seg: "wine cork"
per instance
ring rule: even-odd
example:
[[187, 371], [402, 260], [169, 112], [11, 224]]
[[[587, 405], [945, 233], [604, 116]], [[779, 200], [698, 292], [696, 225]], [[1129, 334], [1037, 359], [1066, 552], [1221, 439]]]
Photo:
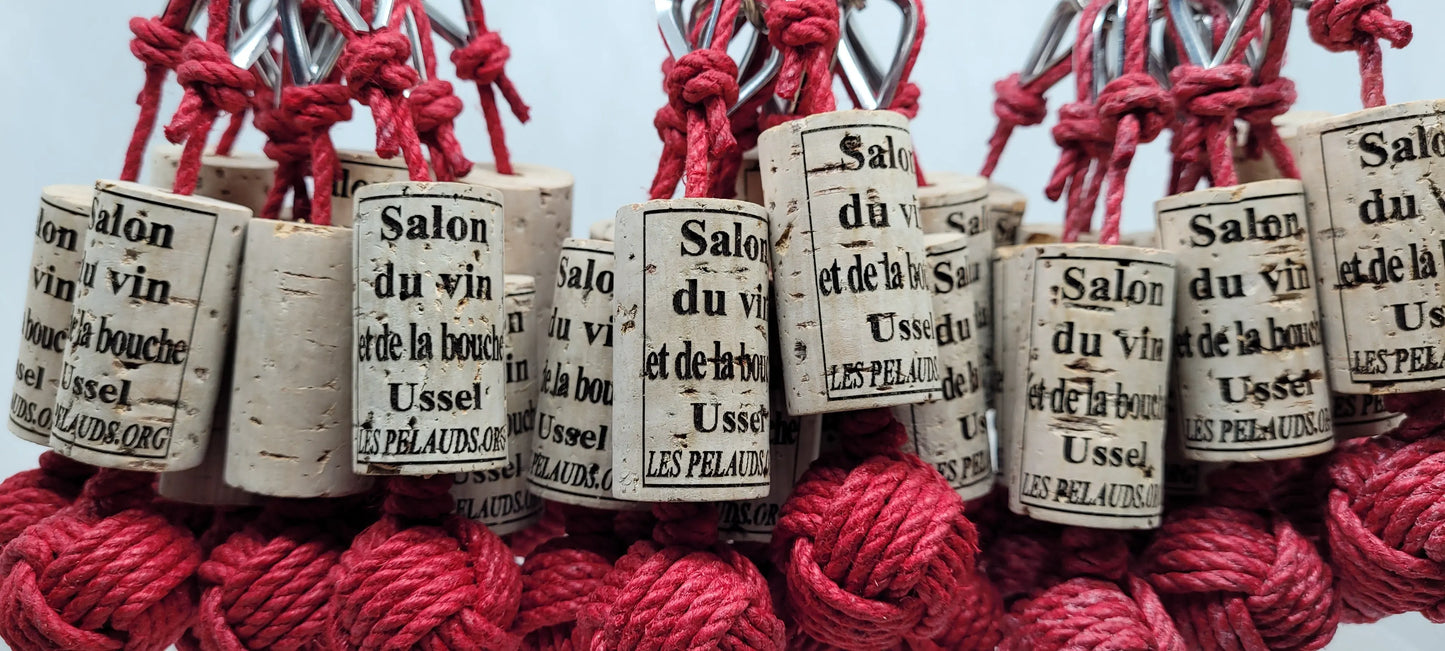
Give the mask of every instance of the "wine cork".
[[[230, 398], [230, 391], [223, 391], [218, 399], [214, 412], [210, 438], [202, 463], [191, 469], [160, 473], [157, 483], [157, 493], [164, 498], [181, 503], [225, 507], [249, 506], [258, 502], [255, 495], [227, 484], [224, 480], [228, 451], [228, 417]], [[230, 378], [229, 363], [226, 374]], [[234, 386], [228, 379], [227, 386]]]
[[685, 199], [654, 201], [622, 207], [617, 213], [616, 274], [620, 278], [615, 295], [616, 339], [612, 358], [618, 405], [612, 414], [616, 435], [614, 496], [635, 501], [708, 501], [743, 500], [767, 497], [770, 485], [769, 435], [770, 413], [769, 306], [770, 299], [768, 221], [762, 206], [734, 200]]
[[615, 226], [615, 220], [609, 218], [594, 222], [589, 228], [589, 239], [606, 241], [610, 242], [614, 240]]
[[[908, 446], [923, 460], [933, 466], [964, 500], [980, 498], [991, 490], [994, 473], [987, 424], [982, 342], [976, 326], [976, 307], [980, 286], [975, 269], [979, 267], [969, 239], [961, 234], [930, 234], [925, 237], [927, 262], [933, 286], [939, 361], [942, 377], [942, 398], [930, 402], [894, 407], [895, 415], [909, 432]], [[991, 253], [991, 246], [981, 249]]]
[[738, 199], [761, 205], [765, 205], [765, 200], [761, 177], [761, 167], [758, 152], [755, 148], [744, 153], [737, 177], [737, 182], [735, 190]]
[[462, 181], [501, 191], [504, 212], [501, 227], [506, 255], [503, 261], [504, 274], [532, 275], [536, 280], [535, 303], [544, 311], [551, 305], [557, 270], [556, 265], [562, 241], [571, 234], [574, 178], [569, 172], [544, 166], [514, 163], [514, 174], [499, 174], [493, 164], [478, 163]]
[[523, 275], [504, 275], [504, 312], [507, 326], [504, 344], [506, 366], [505, 389], [510, 457], [503, 468], [455, 475], [452, 491], [458, 514], [481, 522], [499, 536], [530, 527], [541, 517], [544, 505], [542, 499], [528, 491], [525, 472], [529, 465], [537, 419], [538, 385], [533, 357], [538, 348], [539, 338], [535, 311], [536, 283], [534, 277]]
[[1385, 408], [1383, 397], [1376, 395], [1353, 395], [1334, 393], [1332, 397], [1332, 410], [1335, 437], [1341, 439], [1375, 436], [1384, 434], [1396, 428], [1404, 419], [1404, 414], [1392, 412]]
[[[995, 231], [986, 214], [988, 184], [985, 178], [944, 172], [932, 172], [928, 177], [930, 184], [918, 189], [919, 210], [925, 233], [957, 233], [965, 236], [969, 254], [967, 283], [973, 285], [975, 312], [972, 323], [982, 354], [979, 371], [984, 380], [985, 397], [991, 403], [993, 357], [992, 252], [995, 247]], [[938, 297], [935, 286], [935, 315], [937, 319]], [[939, 341], [940, 355], [944, 344]], [[947, 326], [939, 322], [940, 329]]]
[[1439, 275], [1445, 248], [1445, 213], [1439, 205], [1435, 180], [1445, 173], [1445, 100], [1385, 106], [1312, 123], [1302, 128], [1299, 164], [1308, 204], [1331, 387], [1337, 392], [1353, 394], [1417, 392], [1445, 388], [1445, 291]]
[[72, 185], [53, 185], [42, 188], [26, 290], [25, 305], [8, 424], [11, 432], [27, 441], [47, 446], [54, 421], [54, 407], [61, 380], [61, 372], [83, 255], [83, 246], [89, 224], [93, 187]]
[[242, 270], [228, 446], [225, 467], [226, 482], [253, 493], [292, 498], [334, 497], [359, 493], [370, 487], [372, 481], [353, 472], [351, 419], [353, 334], [351, 315], [353, 272], [352, 259], [353, 233], [349, 228], [255, 219], [247, 227], [246, 256]]
[[1163, 246], [1177, 258], [1177, 313], [1173, 331], [1175, 362], [1174, 405], [1185, 456], [1198, 461], [1259, 461], [1312, 456], [1334, 448], [1329, 387], [1324, 375], [1325, 359], [1303, 188], [1296, 180], [1274, 180], [1177, 194], [1155, 202]]
[[371, 184], [356, 192], [355, 253], [355, 349], [353, 380], [354, 471], [360, 474], [396, 474], [419, 475], [480, 471], [504, 467], [509, 461], [504, 385], [505, 373], [502, 260], [505, 250], [498, 226], [503, 209], [498, 191], [465, 183], [405, 182]]
[[[720, 502], [717, 506], [719, 515], [719, 534], [724, 539], [749, 542], [770, 542], [783, 505], [791, 495], [798, 480], [819, 456], [822, 434], [822, 415], [792, 416], [786, 412], [786, 399], [780, 383], [773, 381], [770, 393], [771, 408], [769, 419], [770, 490], [766, 497], [753, 500]], [[774, 379], [780, 372], [777, 351], [773, 350], [770, 354]]]
[[987, 220], [994, 226], [996, 247], [1021, 243], [1018, 238], [1018, 229], [1023, 220], [1028, 200], [1020, 193], [1008, 186], [990, 181], [988, 185], [987, 212]]
[[203, 459], [219, 394], [226, 388], [223, 377], [244, 228], [251, 215], [247, 208], [201, 197], [181, 196], [135, 183], [97, 181], [58, 392], [50, 444], [63, 455], [92, 465], [133, 470], [172, 471], [195, 467]]
[[546, 499], [581, 506], [615, 510], [646, 508], [642, 505], [614, 498], [612, 453], [617, 439], [613, 429], [613, 295], [615, 283], [613, 242], [568, 238], [560, 251], [554, 303], [541, 328], [543, 359], [540, 376], [536, 431], [526, 477], [532, 493]]
[[1122, 245], [1143, 248], [1159, 248], [1162, 242], [1159, 231], [1148, 230], [1150, 231], [1135, 231], [1121, 234], [1118, 243]]
[[[1028, 247], [1011, 245], [996, 248], [991, 262], [994, 305], [995, 327], [993, 344], [995, 361], [992, 380], [996, 406], [1018, 404], [1026, 377], [1019, 373], [1025, 360], [1020, 340], [1021, 331], [1027, 323], [1031, 306], [1027, 301], [1018, 300], [1016, 292], [1021, 291], [1018, 284], [1025, 272], [1021, 269], [1020, 254]], [[996, 408], [994, 414], [996, 468], [1007, 470], [1013, 441], [1018, 438], [1019, 414], [1016, 410]], [[1008, 484], [1008, 472], [999, 472], [997, 478], [1000, 483]]]
[[[1249, 126], [1245, 123], [1239, 122], [1239, 135], [1233, 146], [1233, 155], [1237, 176], [1241, 184], [1256, 181], [1284, 178], [1273, 158], [1265, 151], [1261, 151], [1262, 156], [1258, 158], [1250, 157], [1246, 147], [1249, 136]], [[1301, 127], [1306, 124], [1330, 118], [1332, 114], [1322, 111], [1292, 110], [1276, 117], [1272, 120], [1277, 132], [1288, 149], [1296, 154], [1299, 150], [1299, 136]]]
[[904, 116], [888, 111], [842, 111], [809, 116], [769, 129], [760, 136], [759, 150], [773, 242], [778, 324], [789, 413], [800, 415], [893, 406], [937, 398], [940, 390], [936, 343], [933, 338], [932, 292], [924, 271], [924, 256], [911, 137]]
[[998, 410], [1015, 410], [1018, 420], [1008, 457], [1010, 507], [1015, 513], [1054, 523], [1110, 529], [1146, 529], [1158, 526], [1162, 511], [1162, 486], [1170, 359], [1169, 336], [1175, 300], [1174, 256], [1168, 252], [1130, 247], [1081, 244], [1031, 246], [1020, 251], [1011, 271], [1022, 271], [1014, 292], [1031, 298], [1032, 306], [1019, 340], [1023, 385]]
[[336, 151], [339, 165], [330, 189], [332, 225], [350, 228], [356, 213], [355, 203], [357, 194], [362, 188], [372, 184], [406, 181], [411, 177], [405, 162], [401, 157], [383, 159], [368, 151], [340, 149]]
[[[264, 155], [252, 153], [234, 153], [225, 157], [209, 153], [202, 156], [194, 194], [247, 207], [256, 215], [261, 215], [268, 194], [274, 185], [277, 163]], [[181, 147], [156, 147], [151, 154], [151, 166], [150, 185], [168, 191], [173, 187], [181, 156]]]

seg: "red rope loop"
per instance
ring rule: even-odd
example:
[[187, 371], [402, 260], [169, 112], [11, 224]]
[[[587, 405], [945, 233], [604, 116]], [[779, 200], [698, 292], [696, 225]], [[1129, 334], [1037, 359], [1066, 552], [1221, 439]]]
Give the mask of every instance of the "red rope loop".
[[182, 61], [181, 49], [196, 39], [194, 33], [180, 29], [174, 22], [165, 17], [142, 18], [134, 17], [129, 22], [129, 27], [134, 36], [130, 43], [130, 50], [134, 56], [148, 67], [153, 66], [173, 71]]
[[993, 108], [998, 124], [988, 143], [989, 149], [981, 174], [986, 177], [991, 177], [997, 166], [1014, 130], [1019, 127], [1034, 126], [1043, 123], [1048, 113], [1045, 93], [1070, 72], [1070, 63], [1066, 60], [1026, 84], [1022, 82], [1021, 74], [1016, 73], [997, 81], [994, 86], [996, 97]]
[[463, 103], [453, 92], [452, 84], [442, 80], [431, 79], [412, 88], [408, 100], [419, 139], [432, 151], [432, 161], [438, 180], [447, 181], [465, 176], [471, 170], [472, 164], [463, 154], [460, 143], [456, 138], [453, 121], [463, 111]]
[[1105, 243], [1116, 243], [1118, 239], [1126, 177], [1139, 145], [1152, 142], [1174, 122], [1174, 104], [1169, 92], [1160, 86], [1153, 76], [1145, 72], [1135, 71], [1126, 73], [1108, 83], [1099, 94], [1097, 108], [1102, 130], [1109, 135], [1113, 143], [1107, 157], [1101, 159], [1105, 164], [1104, 180], [1106, 184], [1105, 217], [1099, 232], [1099, 241]]
[[539, 651], [573, 651], [572, 639], [578, 613], [602, 582], [624, 549], [613, 528], [613, 513], [580, 507], [566, 507], [566, 536], [545, 543], [527, 557], [521, 569], [523, 590], [513, 633], [523, 636], [523, 647]]
[[1100, 119], [1097, 108], [1092, 102], [1082, 101], [1064, 105], [1059, 110], [1058, 120], [1052, 130], [1054, 140], [1061, 150], [1061, 156], [1045, 189], [1045, 195], [1056, 202], [1067, 194], [1064, 241], [1071, 242], [1076, 240], [1079, 234], [1088, 230], [1103, 180], [1103, 174], [1092, 173], [1096, 161], [1108, 159], [1114, 143], [1114, 134], [1107, 131], [1105, 122]]
[[1418, 611], [1434, 622], [1445, 622], [1445, 437], [1429, 436], [1408, 442], [1392, 436], [1355, 440], [1343, 442], [1332, 458], [1329, 470], [1331, 484], [1326, 515], [1327, 537], [1347, 622], [1366, 623], [1399, 613]]
[[1256, 90], [1251, 84], [1255, 73], [1246, 63], [1228, 63], [1212, 68], [1183, 64], [1170, 73], [1177, 107], [1184, 115], [1179, 125], [1173, 146], [1178, 170], [1172, 182], [1171, 193], [1176, 194], [1194, 189], [1202, 179], [1208, 178], [1217, 186], [1236, 185], [1238, 180], [1233, 167], [1232, 142], [1234, 123], [1241, 110], [1256, 104]]
[[0, 548], [29, 527], [53, 515], [73, 502], [79, 496], [84, 482], [95, 472], [95, 468], [72, 460], [51, 450], [40, 454], [39, 468], [20, 472], [0, 482]]
[[512, 174], [513, 170], [495, 97], [493, 87], [501, 94], [518, 120], [524, 123], [530, 119], [530, 110], [505, 72], [505, 65], [510, 56], [510, 51], [498, 34], [487, 29], [480, 0], [472, 0], [471, 24], [477, 35], [462, 48], [455, 50], [451, 56], [459, 79], [475, 81], [477, 86], [497, 170], [503, 174]]
[[830, 111], [835, 109], [830, 70], [839, 37], [839, 9], [836, 0], [794, 0], [787, 2], [769, 2], [764, 14], [770, 43], [784, 56], [773, 87], [776, 96], [791, 103], [796, 97], [799, 115]]
[[1382, 53], [1379, 41], [1384, 40], [1397, 49], [1407, 46], [1413, 38], [1412, 25], [1405, 21], [1394, 19], [1387, 0], [1324, 0], [1311, 3], [1307, 18], [1312, 39], [1327, 50], [1337, 52], [1355, 50], [1358, 54], [1362, 81], [1361, 96], [1364, 107], [1375, 107], [1385, 105], [1382, 69]]
[[1143, 555], [1148, 581], [1159, 591], [1186, 640], [1199, 648], [1267, 648], [1320, 649], [1332, 638], [1339, 620], [1339, 608], [1332, 585], [1331, 571], [1314, 546], [1280, 515], [1266, 516], [1252, 510], [1219, 506], [1190, 506], [1171, 513]]
[[210, 9], [209, 40], [193, 40], [182, 49], [182, 61], [176, 69], [178, 82], [186, 89], [174, 116], [164, 130], [167, 139], [174, 143], [185, 143], [177, 170], [173, 191], [182, 194], [191, 194], [197, 182], [201, 157], [210, 131], [219, 112], [241, 114], [249, 107], [250, 95], [256, 84], [255, 75], [232, 64], [224, 44], [228, 3], [214, 2]]

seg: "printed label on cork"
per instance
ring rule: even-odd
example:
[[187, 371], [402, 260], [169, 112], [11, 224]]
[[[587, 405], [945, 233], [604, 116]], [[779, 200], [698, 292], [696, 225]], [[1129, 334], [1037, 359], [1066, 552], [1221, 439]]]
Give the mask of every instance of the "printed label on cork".
[[723, 200], [654, 201], [621, 209], [617, 221], [618, 275], [630, 281], [618, 285], [616, 297], [618, 339], [613, 358], [620, 406], [613, 414], [619, 445], [614, 458], [619, 476], [613, 493], [627, 499], [654, 501], [711, 501], [765, 497], [769, 489], [770, 362], [768, 333], [770, 310], [768, 223], [759, 205]]
[[1022, 408], [1019, 440], [1014, 442], [1018, 475], [1009, 482], [1013, 510], [1037, 519], [1083, 526], [1132, 529], [1156, 527], [1162, 510], [1162, 486], [1169, 375], [1169, 335], [1175, 300], [1175, 276], [1172, 257], [1159, 251], [1090, 245], [1048, 245], [1024, 251], [1030, 259], [1032, 310], [1022, 336], [1028, 353], [1021, 405], [1004, 405], [1001, 409]]
[[503, 535], [525, 528], [539, 518], [543, 509], [543, 499], [527, 490], [525, 472], [532, 454], [532, 441], [536, 426], [538, 386], [532, 357], [538, 347], [538, 329], [533, 311], [536, 294], [535, 280], [530, 276], [509, 274], [505, 278], [504, 310], [506, 325], [504, 356], [506, 364], [505, 387], [510, 456], [507, 464], [499, 469], [458, 474], [452, 489], [458, 515], [483, 522], [495, 533]]
[[495, 230], [502, 205], [495, 191], [465, 184], [400, 182], [368, 186], [357, 195], [355, 324], [356, 368], [354, 375], [355, 470], [362, 474], [427, 474], [476, 471], [505, 466], [508, 460], [507, 414], [504, 401], [505, 357], [503, 342], [506, 327], [502, 307], [502, 245]]
[[1175, 404], [1185, 456], [1202, 461], [1250, 461], [1280, 459], [1323, 453], [1333, 447], [1330, 392], [1324, 373], [1325, 359], [1302, 187], [1296, 180], [1275, 180], [1234, 187], [1209, 189], [1166, 198], [1156, 205], [1164, 247], [1178, 256], [1178, 309], [1174, 326]]
[[568, 238], [564, 242], [558, 260], [552, 308], [539, 322], [544, 356], [539, 374], [537, 424], [526, 478], [533, 493], [547, 499], [582, 506], [611, 509], [636, 508], [633, 504], [613, 497], [612, 455], [616, 440], [612, 426], [613, 400], [613, 294], [616, 283], [612, 242]]
[[965, 500], [980, 497], [990, 491], [994, 472], [987, 426], [982, 344], [975, 322], [980, 262], [972, 259], [967, 238], [960, 235], [930, 235], [927, 257], [933, 289], [939, 359], [943, 377], [941, 399], [893, 408], [895, 413], [908, 431], [910, 448], [923, 460], [932, 465]]
[[1331, 381], [1334, 389], [1346, 393], [1383, 393], [1414, 392], [1445, 388], [1445, 293], [1439, 269], [1445, 258], [1445, 203], [1436, 180], [1445, 170], [1445, 103], [1418, 102], [1368, 110], [1310, 125], [1302, 131], [1300, 167], [1309, 203]]
[[938, 397], [940, 379], [929, 283], [924, 259], [912, 145], [905, 122], [876, 112], [848, 111], [809, 117], [765, 132], [760, 147], [774, 242], [779, 324], [790, 412], [817, 413], [906, 404]]
[[47, 444], [54, 420], [54, 409], [78, 279], [82, 263], [84, 242], [90, 219], [89, 210], [94, 189], [84, 186], [50, 186], [43, 189], [35, 229], [31, 263], [26, 286], [26, 296], [9, 418], [9, 428], [18, 436], [31, 442]]
[[244, 224], [251, 214], [246, 208], [211, 200], [179, 196], [137, 184], [104, 181], [97, 183], [76, 292], [51, 433], [53, 447], [71, 457], [99, 465], [152, 470], [180, 470], [200, 464], [212, 425], [214, 406], [224, 386], [223, 371]]

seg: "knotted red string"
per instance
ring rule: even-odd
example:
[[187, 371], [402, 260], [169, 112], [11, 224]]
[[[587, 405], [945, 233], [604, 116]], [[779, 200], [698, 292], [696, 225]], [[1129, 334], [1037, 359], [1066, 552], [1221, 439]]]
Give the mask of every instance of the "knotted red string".
[[345, 36], [346, 42], [338, 65], [354, 98], [371, 109], [376, 126], [376, 153], [383, 158], [393, 158], [400, 152], [408, 168], [410, 181], [430, 181], [429, 169], [405, 93], [416, 85], [419, 79], [418, 71], [408, 65], [412, 50], [408, 38], [398, 29], [408, 5], [407, 1], [396, 3], [388, 26], [374, 31], [358, 32], [350, 28], [332, 2], [321, 2], [320, 7], [329, 22]]
[[[339, 83], [327, 82], [310, 86], [283, 86], [280, 106], [274, 106], [265, 98], [258, 102], [265, 105], [256, 112], [255, 126], [269, 137], [263, 151], [278, 164], [273, 185], [266, 198], [262, 218], [277, 219], [288, 186], [293, 191], [294, 219], [324, 225], [331, 225], [330, 189], [339, 164], [329, 133], [333, 124], [350, 120], [352, 115], [351, 92]], [[308, 199], [305, 178], [309, 170], [316, 190]]]
[[[1206, 177], [1216, 186], [1230, 186], [1238, 183], [1233, 157], [1236, 119], [1245, 119], [1273, 157], [1297, 175], [1292, 158], [1271, 121], [1288, 109], [1295, 99], [1293, 84], [1279, 75], [1291, 13], [1289, 0], [1270, 0], [1255, 4], [1248, 16], [1238, 44], [1220, 66], [1207, 67], [1186, 63], [1171, 71], [1172, 91], [1180, 116], [1172, 148], [1175, 162], [1169, 191], [1174, 194], [1191, 191]], [[1259, 75], [1245, 61], [1246, 45], [1261, 35], [1263, 18], [1268, 13], [1281, 32], [1273, 36]], [[1225, 21], [1216, 20], [1216, 41], [1222, 40]]]
[[1255, 90], [1250, 104], [1239, 109], [1238, 117], [1248, 125], [1248, 138], [1245, 149], [1250, 158], [1257, 159], [1267, 155], [1274, 161], [1283, 178], [1299, 179], [1299, 172], [1292, 152], [1279, 133], [1274, 120], [1290, 110], [1297, 98], [1294, 83], [1281, 75], [1294, 9], [1292, 0], [1270, 0], [1271, 35], [1255, 80]]
[[1104, 46], [1094, 42], [1093, 24], [1109, 3], [1097, 0], [1081, 11], [1073, 65], [1080, 100], [1062, 108], [1053, 135], [1063, 152], [1045, 193], [1055, 201], [1067, 192], [1068, 196], [1063, 241], [1074, 242], [1081, 233], [1089, 231], [1098, 197], [1106, 184], [1105, 211], [1099, 241], [1105, 244], [1117, 244], [1127, 173], [1140, 144], [1154, 141], [1172, 121], [1174, 106], [1169, 95], [1146, 70], [1149, 45], [1149, 17], [1146, 11], [1124, 12], [1124, 61], [1120, 77], [1110, 80], [1094, 99], [1093, 95], [1094, 76], [1107, 72], [1092, 69], [1093, 48]]
[[1331, 460], [1327, 473], [1331, 481], [1326, 514], [1327, 536], [1346, 622], [1366, 623], [1399, 613], [1417, 611], [1435, 623], [1445, 622], [1445, 436], [1440, 435], [1445, 428], [1445, 401], [1438, 392], [1386, 397], [1387, 408], [1407, 414], [1405, 419], [1390, 435], [1342, 442]]
[[53, 515], [70, 504], [79, 496], [83, 484], [95, 471], [94, 467], [72, 460], [52, 451], [46, 451], [39, 456], [39, 468], [20, 472], [0, 482], [0, 548], [7, 544], [27, 528]]
[[[914, 0], [914, 9], [917, 13], [917, 23], [914, 40], [905, 56], [898, 86], [887, 109], [900, 113], [912, 121], [918, 114], [921, 91], [917, 84], [911, 82], [911, 75], [922, 47], [926, 31], [927, 23], [923, 0]], [[919, 187], [927, 185], [926, 176], [915, 151], [914, 167]]]
[[1311, 37], [1318, 44], [1332, 52], [1354, 51], [1358, 53], [1361, 81], [1361, 99], [1366, 108], [1382, 106], [1386, 103], [1382, 70], [1382, 50], [1378, 41], [1387, 40], [1393, 48], [1403, 48], [1409, 44], [1413, 36], [1412, 26], [1408, 22], [1394, 19], [1387, 0], [1317, 0], [1311, 4], [1308, 13], [1308, 21]]
[[88, 480], [77, 502], [20, 533], [0, 554], [0, 633], [13, 649], [164, 649], [179, 640], [195, 613], [191, 581], [202, 554], [191, 532], [170, 522], [149, 507], [154, 497], [154, 474], [103, 469]]
[[129, 26], [134, 36], [130, 43], [130, 49], [134, 56], [145, 64], [145, 81], [136, 99], [140, 112], [125, 157], [121, 180], [136, 181], [143, 164], [144, 151], [155, 125], [166, 74], [180, 65], [182, 49], [196, 37], [185, 25], [195, 0], [170, 0], [161, 16], [148, 19], [137, 17], [130, 19]]
[[182, 61], [176, 70], [178, 82], [186, 89], [174, 117], [163, 131], [170, 142], [184, 145], [178, 165], [173, 191], [185, 195], [193, 193], [198, 179], [200, 164], [208, 137], [218, 113], [223, 111], [233, 114], [243, 113], [250, 103], [250, 93], [257, 83], [254, 74], [233, 64], [226, 49], [226, 38], [229, 22], [230, 2], [215, 0], [209, 3], [207, 39], [190, 41], [182, 50]]
[[654, 505], [654, 511], [659, 519], [651, 541], [638, 541], [619, 559], [578, 614], [574, 639], [582, 649], [629, 651], [637, 649], [725, 649], [782, 651], [786, 633], [774, 610], [768, 584], [753, 563], [734, 548], [717, 542], [717, 513], [711, 505], [680, 503]]
[[324, 637], [328, 648], [368, 650], [410, 648], [516, 650], [519, 639], [511, 631], [521, 596], [521, 576], [508, 547], [481, 523], [456, 515], [454, 503], [448, 492], [453, 479], [449, 474], [424, 478], [395, 476], [387, 481], [387, 494], [380, 519], [356, 536], [334, 572], [333, 612]]
[[293, 501], [274, 500], [260, 517], [246, 522], [214, 548], [197, 572], [202, 586], [198, 621], [193, 630], [203, 651], [242, 651], [248, 649], [273, 649], [291, 651], [320, 648], [325, 627], [332, 613], [333, 573], [354, 529], [339, 513], [343, 505], [332, 500]]
[[1247, 648], [1270, 649], [1320, 649], [1330, 642], [1339, 621], [1340, 609], [1332, 584], [1331, 570], [1310, 541], [1296, 531], [1286, 518], [1267, 509], [1276, 475], [1271, 465], [1241, 464], [1210, 474], [1211, 495], [1208, 503], [1190, 506], [1169, 513], [1145, 552], [1142, 563], [1151, 584], [1163, 595], [1164, 602], [1190, 646], [1207, 650]]
[[834, 0], [792, 0], [768, 3], [764, 15], [769, 41], [783, 57], [774, 85], [774, 95], [782, 100], [791, 110], [768, 118], [763, 127], [770, 127], [794, 117], [835, 110], [836, 104], [832, 89], [831, 66], [838, 43], [840, 20], [838, 3]]
[[529, 554], [521, 569], [523, 589], [520, 607], [513, 631], [523, 637], [522, 647], [531, 651], [573, 651], [587, 648], [573, 639], [578, 613], [600, 586], [616, 559], [623, 553], [625, 546], [615, 534], [612, 513], [579, 507], [564, 507], [566, 535], [543, 544], [533, 553]]
[[427, 146], [437, 181], [452, 181], [471, 172], [472, 163], [464, 156], [460, 143], [456, 137], [453, 122], [463, 109], [462, 101], [455, 95], [451, 84], [437, 78], [435, 56], [430, 19], [421, 0], [410, 0], [417, 25], [418, 35], [427, 80], [411, 89], [408, 99], [414, 124], [421, 142]]
[[514, 174], [505, 138], [505, 134], [493, 89], [501, 93], [517, 119], [524, 124], [529, 120], [530, 110], [505, 73], [505, 66], [511, 52], [498, 34], [487, 29], [481, 0], [464, 0], [469, 3], [468, 24], [474, 36], [464, 47], [454, 51], [451, 58], [455, 65], [458, 78], [476, 82], [497, 171], [502, 174]]
[[[650, 194], [653, 199], [671, 198], [679, 180], [683, 180], [685, 197], [714, 197], [726, 162], [741, 157], [740, 151], [727, 110], [738, 101], [737, 65], [726, 52], [741, 3], [733, 0], [724, 2], [714, 30], [712, 42], [664, 63], [664, 89], [670, 101], [655, 115], [654, 124], [664, 145]], [[700, 21], [692, 30], [694, 40], [701, 29]]]
[[972, 580], [977, 537], [973, 526], [964, 515], [962, 501], [931, 465], [899, 451], [907, 436], [888, 408], [849, 413], [835, 422], [846, 454], [863, 460], [851, 465], [847, 459], [820, 460], [802, 477], [780, 514], [772, 542], [774, 561], [786, 578], [786, 596], [790, 614], [801, 631], [818, 642], [856, 651], [883, 651], [907, 642], [932, 640], [943, 634], [962, 608], [964, 587]]

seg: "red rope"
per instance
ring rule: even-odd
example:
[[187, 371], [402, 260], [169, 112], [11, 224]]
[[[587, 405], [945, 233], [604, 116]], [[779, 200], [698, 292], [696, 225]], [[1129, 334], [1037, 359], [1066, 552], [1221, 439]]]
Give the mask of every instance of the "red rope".
[[836, 103], [832, 90], [832, 76], [830, 72], [839, 37], [839, 9], [836, 0], [792, 0], [769, 3], [764, 14], [770, 43], [783, 57], [774, 85], [774, 95], [793, 108], [787, 113], [765, 115], [761, 126], [765, 129], [797, 117], [836, 110]]
[[1382, 70], [1382, 49], [1378, 41], [1387, 40], [1393, 48], [1404, 48], [1414, 38], [1411, 23], [1394, 19], [1387, 0], [1317, 0], [1311, 4], [1308, 13], [1308, 22], [1312, 39], [1327, 50], [1337, 52], [1354, 50], [1358, 53], [1361, 81], [1361, 100], [1366, 108], [1382, 106], [1386, 103]]
[[182, 49], [195, 38], [185, 24], [195, 0], [170, 0], [161, 16], [148, 19], [137, 17], [130, 20], [129, 26], [134, 36], [130, 43], [130, 49], [134, 56], [145, 64], [145, 80], [136, 100], [140, 110], [131, 140], [126, 151], [121, 180], [136, 181], [143, 164], [144, 151], [154, 129], [166, 75], [180, 64]]
[[[1172, 90], [1180, 115], [1172, 148], [1175, 160], [1170, 192], [1176, 194], [1192, 190], [1207, 177], [1215, 186], [1230, 186], [1238, 183], [1233, 157], [1236, 119], [1246, 119], [1270, 154], [1285, 166], [1280, 169], [1297, 174], [1292, 158], [1273, 125], [1272, 119], [1288, 110], [1296, 96], [1292, 82], [1280, 76], [1292, 7], [1290, 0], [1270, 0], [1255, 4], [1246, 21], [1239, 44], [1221, 65], [1207, 68], [1191, 64], [1183, 64], [1171, 72]], [[1246, 45], [1260, 36], [1265, 14], [1270, 15], [1278, 31], [1272, 39], [1259, 75], [1245, 61]], [[1216, 20], [1216, 42], [1222, 37], [1224, 20]]]
[[505, 65], [510, 56], [510, 51], [497, 33], [489, 30], [486, 24], [481, 0], [463, 0], [470, 4], [469, 27], [475, 35], [464, 47], [453, 52], [451, 59], [455, 63], [458, 78], [476, 82], [497, 171], [502, 174], [514, 174], [493, 87], [506, 100], [514, 116], [524, 124], [530, 119], [530, 110], [505, 72]]
[[[652, 199], [671, 198], [679, 180], [684, 182], [685, 197], [714, 197], [724, 180], [719, 178], [725, 162], [742, 156], [727, 109], [738, 101], [737, 65], [727, 52], [740, 6], [739, 0], [724, 0], [713, 35], [713, 41], [664, 64], [664, 89], [670, 101], [656, 115], [654, 122], [664, 146], [650, 194]], [[700, 20], [693, 30], [695, 35], [701, 28]]]
[[83, 482], [95, 472], [95, 468], [72, 460], [52, 451], [46, 451], [39, 456], [39, 468], [20, 472], [0, 482], [0, 548], [18, 536], [27, 528], [53, 515], [71, 504], [80, 494]]
[[231, 1], [212, 0], [209, 5], [207, 40], [193, 40], [182, 49], [182, 61], [176, 70], [178, 81], [186, 90], [171, 123], [165, 127], [165, 135], [171, 142], [184, 145], [179, 161], [173, 190], [178, 194], [188, 195], [194, 191], [207, 139], [218, 114], [223, 111], [233, 114], [244, 113], [250, 101], [250, 93], [257, 83], [254, 74], [233, 64], [226, 48]]
[[[280, 106], [275, 106], [268, 96], [259, 98], [255, 126], [269, 137], [263, 152], [278, 163], [273, 186], [268, 193], [261, 217], [277, 219], [288, 188], [292, 191], [294, 198], [294, 219], [324, 225], [332, 224], [329, 192], [339, 163], [328, 132], [335, 123], [349, 120], [352, 114], [350, 91], [339, 83], [327, 82], [310, 86], [283, 86]], [[316, 189], [308, 199], [305, 179], [309, 171]]]
[[192, 534], [152, 510], [154, 474], [102, 469], [89, 479], [75, 504], [28, 528], [5, 547], [0, 562], [0, 635], [15, 649], [163, 649], [179, 640], [196, 613], [191, 581], [202, 554]]
[[463, 102], [454, 94], [451, 83], [437, 78], [435, 57], [431, 25], [421, 0], [410, 0], [416, 22], [427, 80], [411, 89], [408, 99], [415, 127], [421, 142], [427, 146], [437, 180], [450, 182], [471, 172], [472, 164], [463, 154], [460, 143], [456, 137], [453, 122], [463, 109]]
[[354, 98], [371, 109], [376, 126], [376, 153], [383, 158], [392, 158], [400, 154], [405, 160], [411, 181], [431, 181], [429, 169], [405, 93], [416, 85], [419, 79], [418, 72], [408, 65], [411, 49], [409, 41], [399, 28], [409, 4], [405, 2], [396, 3], [388, 26], [374, 31], [358, 32], [350, 27], [332, 2], [323, 2], [319, 4], [326, 19], [347, 39], [338, 65]]

